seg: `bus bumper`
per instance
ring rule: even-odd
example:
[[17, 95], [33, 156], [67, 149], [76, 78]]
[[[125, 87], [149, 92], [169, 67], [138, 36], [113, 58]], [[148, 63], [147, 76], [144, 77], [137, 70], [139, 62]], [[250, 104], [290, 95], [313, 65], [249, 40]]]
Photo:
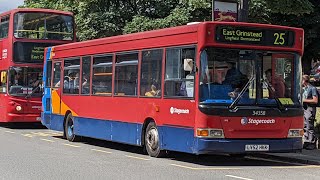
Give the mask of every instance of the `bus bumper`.
[[8, 113], [7, 116], [7, 122], [40, 122], [41, 120], [40, 114], [18, 114]]
[[[275, 139], [247, 139], [249, 140], [241, 139], [214, 139], [196, 138], [197, 146], [196, 150], [196, 154], [205, 154], [224, 153], [229, 154], [252, 153], [264, 153], [287, 152], [296, 152], [301, 151], [301, 150], [303, 146], [302, 142], [302, 138], [297, 138]], [[267, 151], [246, 151], [245, 149], [246, 145], [269, 145], [269, 150]]]

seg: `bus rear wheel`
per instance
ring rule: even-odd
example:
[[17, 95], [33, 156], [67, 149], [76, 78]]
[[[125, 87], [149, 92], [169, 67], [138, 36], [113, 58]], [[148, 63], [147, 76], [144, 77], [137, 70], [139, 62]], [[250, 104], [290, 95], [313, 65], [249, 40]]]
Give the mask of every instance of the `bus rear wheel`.
[[160, 140], [158, 130], [156, 125], [154, 122], [150, 122], [147, 127], [146, 129], [145, 138], [145, 147], [148, 154], [152, 157], [162, 157], [165, 155], [165, 151], [160, 150]]
[[70, 112], [67, 116], [65, 123], [64, 129], [64, 133], [66, 137], [67, 140], [71, 142], [78, 141], [79, 139], [79, 137], [74, 134], [74, 119], [71, 113]]

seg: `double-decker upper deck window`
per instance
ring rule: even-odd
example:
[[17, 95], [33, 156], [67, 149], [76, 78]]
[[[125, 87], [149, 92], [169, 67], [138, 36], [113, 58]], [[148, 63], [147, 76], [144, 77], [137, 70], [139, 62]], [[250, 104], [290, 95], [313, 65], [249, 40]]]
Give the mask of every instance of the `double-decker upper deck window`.
[[38, 39], [61, 40], [74, 40], [73, 29], [73, 17], [71, 16], [55, 14], [45, 13], [17, 13], [14, 17], [14, 36], [17, 38]]
[[194, 78], [195, 72], [194, 74], [195, 54], [195, 47], [190, 47], [188, 48], [171, 48], [167, 49], [166, 54], [166, 58], [165, 89], [164, 93], [168, 98], [168, 96], [172, 97], [176, 96], [177, 97], [187, 97], [191, 98], [194, 97]]
[[2, 17], [0, 20], [0, 39], [3, 38], [9, 37], [8, 36], [9, 26], [9, 22], [10, 16], [4, 16], [6, 17]]
[[115, 84], [114, 91], [115, 95], [121, 95], [136, 96], [137, 94], [137, 82], [138, 62], [138, 53], [132, 53], [128, 54], [116, 55], [116, 62], [115, 67], [116, 65], [115, 74]]

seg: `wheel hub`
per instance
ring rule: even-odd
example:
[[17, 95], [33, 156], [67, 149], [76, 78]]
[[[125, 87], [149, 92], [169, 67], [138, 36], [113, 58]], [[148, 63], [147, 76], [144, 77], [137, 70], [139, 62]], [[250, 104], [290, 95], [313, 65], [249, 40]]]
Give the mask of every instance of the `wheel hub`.
[[157, 129], [153, 128], [149, 130], [147, 136], [147, 145], [152, 149], [157, 149], [158, 147], [159, 137]]

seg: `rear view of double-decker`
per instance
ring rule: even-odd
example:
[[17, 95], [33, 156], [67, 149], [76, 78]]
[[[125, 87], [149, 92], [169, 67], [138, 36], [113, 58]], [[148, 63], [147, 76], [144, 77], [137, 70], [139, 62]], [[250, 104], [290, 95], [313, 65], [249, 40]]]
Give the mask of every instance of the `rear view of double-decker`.
[[42, 88], [42, 79], [44, 52], [44, 47], [72, 42], [75, 41], [74, 21], [72, 13], [45, 9], [14, 9], [0, 15], [0, 70], [1, 74], [0, 91], [0, 122], [35, 122], [40, 121]]

